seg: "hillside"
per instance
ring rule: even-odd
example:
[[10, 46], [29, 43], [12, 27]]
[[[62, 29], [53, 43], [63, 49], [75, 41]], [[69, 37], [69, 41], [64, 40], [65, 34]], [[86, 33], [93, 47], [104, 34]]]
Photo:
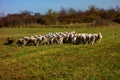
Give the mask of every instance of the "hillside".
[[[120, 79], [120, 26], [115, 26], [117, 27], [111, 27], [91, 28], [1, 28], [0, 31], [0, 80], [81, 80], [116, 80]], [[63, 31], [61, 32], [68, 31], [73, 31], [73, 30], [79, 33], [97, 33], [101, 32], [103, 36], [102, 42], [101, 43], [97, 43], [93, 45], [87, 44], [88, 45], [81, 44], [83, 45], [68, 44], [56, 45], [58, 44], [52, 45], [42, 45], [37, 47], [35, 46], [17, 46], [15, 42], [12, 45], [8, 46], [4, 45], [5, 41], [6, 43], [6, 38], [9, 37], [15, 40], [16, 41], [21, 37], [25, 36], [29, 36], [37, 34], [45, 34], [51, 32], [58, 32]], [[113, 34], [115, 33], [116, 35]]]

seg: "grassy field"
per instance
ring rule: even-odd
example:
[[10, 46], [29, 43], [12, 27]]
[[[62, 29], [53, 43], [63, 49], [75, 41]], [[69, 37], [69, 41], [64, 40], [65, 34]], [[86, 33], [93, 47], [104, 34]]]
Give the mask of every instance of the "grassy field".
[[[98, 28], [1, 28], [0, 31], [0, 80], [119, 80], [120, 78], [120, 26], [116, 27], [110, 27], [104, 28], [106, 27]], [[73, 31], [73, 30], [79, 33], [97, 33], [101, 32], [103, 36], [102, 42], [101, 43], [97, 43], [93, 45], [76, 45], [72, 44], [52, 45], [44, 45], [36, 47], [37, 46], [17, 46], [16, 43], [13, 44], [9, 46], [4, 45], [5, 41], [6, 43], [6, 38], [9, 37], [13, 38], [15, 41], [19, 38], [25, 36], [29, 36], [37, 34], [45, 34], [51, 32], [56, 32]], [[116, 33], [115, 37], [112, 33]]]

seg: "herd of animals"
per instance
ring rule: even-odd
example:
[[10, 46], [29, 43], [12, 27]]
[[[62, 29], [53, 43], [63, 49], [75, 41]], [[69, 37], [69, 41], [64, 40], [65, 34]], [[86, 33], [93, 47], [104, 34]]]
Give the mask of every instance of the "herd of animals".
[[[34, 46], [44, 45], [59, 44], [71, 43], [72, 44], [91, 44], [93, 45], [94, 43], [101, 42], [102, 36], [102, 34], [100, 33], [93, 33], [95, 34], [87, 33], [78, 33], [74, 31], [70, 31], [72, 32], [60, 32], [50, 33], [42, 35], [27, 36], [21, 37], [23, 38], [18, 39], [17, 44], [19, 46], [25, 46], [36, 45]], [[15, 41], [9, 38], [7, 40], [7, 44], [11, 44], [10, 45]]]

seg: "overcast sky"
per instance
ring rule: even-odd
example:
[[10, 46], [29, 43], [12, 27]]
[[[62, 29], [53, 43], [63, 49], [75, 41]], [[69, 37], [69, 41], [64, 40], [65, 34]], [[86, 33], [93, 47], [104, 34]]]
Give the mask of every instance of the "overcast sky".
[[90, 5], [94, 5], [99, 8], [109, 9], [110, 8], [116, 8], [114, 7], [119, 6], [120, 8], [120, 0], [0, 0], [0, 12], [4, 13], [3, 12], [5, 13], [3, 14], [14, 13], [20, 13], [18, 12], [26, 10], [34, 12], [39, 12], [43, 14], [43, 13], [47, 12], [48, 9], [52, 9], [56, 11], [59, 11], [61, 7], [66, 8], [73, 8], [77, 10], [79, 9], [80, 10], [87, 10]]

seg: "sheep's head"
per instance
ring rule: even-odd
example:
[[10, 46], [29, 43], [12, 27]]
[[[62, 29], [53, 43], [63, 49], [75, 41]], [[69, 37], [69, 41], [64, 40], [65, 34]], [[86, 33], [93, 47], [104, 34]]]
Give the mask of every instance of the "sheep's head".
[[100, 39], [102, 39], [102, 34], [100, 32], [98, 35], [99, 40]]
[[17, 45], [18, 45], [20, 46], [24, 44], [24, 39], [20, 39], [17, 41]]

